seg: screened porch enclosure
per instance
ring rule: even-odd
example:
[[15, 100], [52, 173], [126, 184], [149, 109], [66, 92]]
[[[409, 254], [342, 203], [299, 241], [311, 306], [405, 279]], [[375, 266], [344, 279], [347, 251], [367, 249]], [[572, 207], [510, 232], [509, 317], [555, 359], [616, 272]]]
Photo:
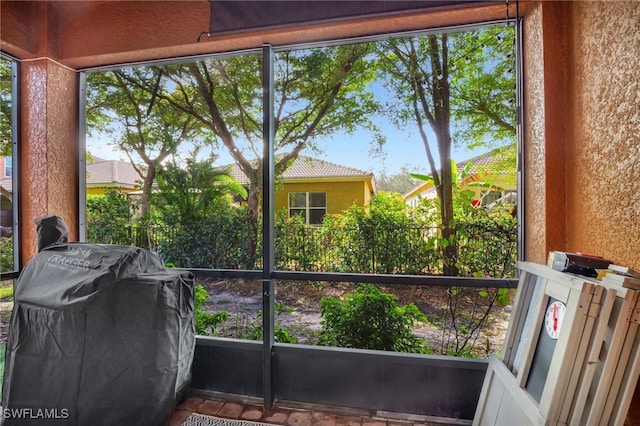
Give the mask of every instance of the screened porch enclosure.
[[[274, 95], [268, 72], [280, 47], [410, 32], [503, 22], [522, 16], [518, 33], [521, 51], [518, 81], [519, 182], [518, 223], [520, 258], [543, 264], [550, 249], [599, 253], [620, 263], [640, 267], [636, 244], [640, 234], [636, 218], [638, 170], [633, 164], [637, 149], [636, 102], [632, 88], [637, 85], [638, 49], [635, 27], [640, 11], [635, 2], [429, 2], [425, 8], [365, 12], [354, 17], [324, 16], [322, 22], [271, 22], [265, 27], [246, 29], [236, 26], [216, 34], [210, 12], [219, 2], [194, 1], [174, 2], [27, 2], [2, 0], [1, 51], [12, 64], [12, 128], [12, 180], [14, 272], [2, 271], [2, 278], [13, 278], [36, 252], [34, 218], [49, 212], [67, 218], [73, 240], [82, 240], [86, 236], [85, 181], [85, 73], [128, 66], [249, 52], [261, 55], [261, 96], [269, 106]], [[263, 304], [263, 341], [254, 341], [209, 337], [198, 337], [192, 391], [235, 398], [256, 397], [268, 407], [282, 403], [343, 407], [370, 412], [380, 410], [468, 424], [488, 363], [479, 360], [278, 343], [274, 341], [274, 296], [281, 281], [365, 282], [386, 285], [513, 287], [514, 282], [466, 278], [429, 277], [418, 275], [288, 270], [277, 265], [274, 226], [260, 226], [261, 260], [254, 269], [190, 268], [201, 278], [254, 280]], [[267, 188], [275, 188], [273, 114], [265, 108], [261, 126], [265, 165], [261, 179]], [[263, 224], [275, 224], [273, 191], [266, 190], [261, 208]], [[632, 404], [629, 421], [637, 420], [638, 398]]]

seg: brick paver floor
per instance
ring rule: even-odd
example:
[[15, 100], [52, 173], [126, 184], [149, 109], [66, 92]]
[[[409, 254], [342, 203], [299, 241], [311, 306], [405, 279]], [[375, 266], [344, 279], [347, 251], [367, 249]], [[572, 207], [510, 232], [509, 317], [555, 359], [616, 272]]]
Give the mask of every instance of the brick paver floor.
[[237, 420], [245, 420], [266, 423], [283, 426], [442, 426], [443, 423], [423, 422], [375, 417], [352, 416], [312, 410], [304, 410], [275, 407], [270, 410], [265, 410], [261, 405], [253, 404], [243, 404], [220, 399], [191, 396], [178, 406], [165, 426], [180, 426], [188, 418], [191, 413], [195, 413]]

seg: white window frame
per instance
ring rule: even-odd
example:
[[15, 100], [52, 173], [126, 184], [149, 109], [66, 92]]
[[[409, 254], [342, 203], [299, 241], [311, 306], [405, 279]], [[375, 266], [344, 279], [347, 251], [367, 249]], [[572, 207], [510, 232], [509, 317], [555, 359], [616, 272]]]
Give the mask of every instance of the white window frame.
[[[304, 210], [305, 224], [315, 226], [321, 225], [321, 223], [311, 223], [310, 220], [311, 215], [311, 211], [316, 210], [323, 210], [324, 212], [323, 218], [327, 213], [327, 191], [310, 191], [306, 192], [298, 191], [293, 191], [288, 193], [288, 213], [290, 218], [294, 216], [291, 213], [292, 209], [299, 210]], [[320, 207], [310, 205], [310, 198], [311, 194], [324, 194], [324, 206]], [[305, 206], [291, 206], [292, 196], [295, 194], [305, 194]]]

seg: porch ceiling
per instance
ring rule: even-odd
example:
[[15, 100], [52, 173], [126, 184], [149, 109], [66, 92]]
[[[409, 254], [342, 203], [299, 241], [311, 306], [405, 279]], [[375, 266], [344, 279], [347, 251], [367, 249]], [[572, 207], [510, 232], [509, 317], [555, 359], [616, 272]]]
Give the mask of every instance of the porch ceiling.
[[[22, 60], [47, 57], [73, 69], [79, 69], [142, 61], [256, 48], [266, 43], [281, 45], [416, 29], [432, 28], [448, 25], [473, 23], [505, 17], [505, 2], [469, 2], [468, 7], [452, 10], [418, 11], [327, 22], [292, 25], [282, 28], [264, 29], [202, 38], [199, 44], [197, 40], [202, 32], [209, 32], [210, 16], [210, 2], [206, 0], [156, 1], [36, 1], [2, 0], [0, 4], [0, 49]], [[514, 16], [515, 8], [512, 4], [510, 15]]]

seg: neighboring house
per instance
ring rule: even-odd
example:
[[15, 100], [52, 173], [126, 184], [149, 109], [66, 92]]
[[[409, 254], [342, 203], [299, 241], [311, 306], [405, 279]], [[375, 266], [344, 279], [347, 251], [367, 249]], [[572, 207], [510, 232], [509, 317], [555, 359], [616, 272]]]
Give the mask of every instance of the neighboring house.
[[[513, 202], [517, 191], [516, 170], [505, 170], [506, 155], [504, 149], [500, 148], [456, 164], [459, 174], [459, 187], [474, 191], [473, 206], [487, 206], [499, 200]], [[402, 195], [409, 206], [416, 207], [422, 199], [431, 199], [437, 197], [437, 192], [433, 182], [420, 181], [410, 190]]]
[[[107, 160], [96, 157], [93, 157], [93, 161], [86, 164], [86, 190], [88, 195], [102, 195], [111, 189], [116, 189], [133, 195], [139, 191], [141, 178], [129, 162], [114, 160]], [[5, 227], [12, 227], [12, 176], [11, 157], [0, 157], [0, 226]]]
[[[275, 196], [275, 211], [286, 209], [288, 217], [297, 214], [303, 215], [307, 224], [321, 224], [324, 214], [340, 214], [353, 205], [364, 206], [369, 203], [376, 191], [373, 173], [313, 158], [300, 156], [293, 163], [277, 180]], [[231, 165], [231, 174], [237, 181], [246, 186], [249, 182], [247, 178], [237, 165]]]
[[117, 189], [126, 193], [132, 193], [140, 190], [141, 184], [141, 178], [134, 168], [131, 163], [117, 160], [109, 160], [93, 157], [93, 162], [87, 162], [86, 169], [86, 190], [88, 195], [101, 195], [112, 189]]

